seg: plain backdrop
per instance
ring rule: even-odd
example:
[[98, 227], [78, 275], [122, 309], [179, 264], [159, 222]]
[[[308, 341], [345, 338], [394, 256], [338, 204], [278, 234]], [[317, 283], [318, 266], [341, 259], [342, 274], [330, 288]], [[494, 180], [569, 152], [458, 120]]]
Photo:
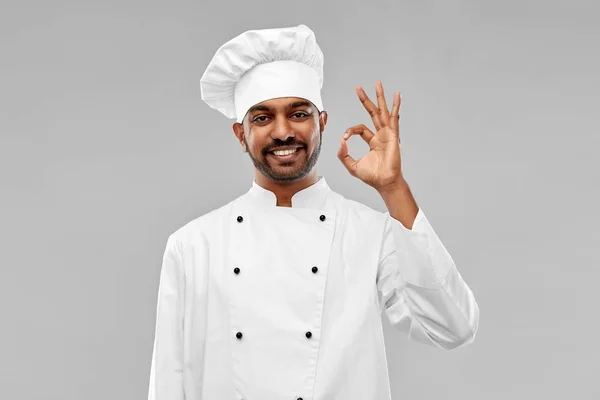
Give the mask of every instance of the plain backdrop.
[[[383, 320], [393, 399], [599, 399], [599, 243], [599, 146], [600, 32], [597, 1], [565, 1], [277, 1], [71, 1], [0, 2], [0, 145], [2, 274], [0, 281], [0, 399], [125, 400], [147, 398], [161, 257], [169, 234], [189, 221], [223, 205], [249, 190], [255, 169], [234, 136], [230, 121], [200, 99], [199, 79], [218, 47], [245, 30], [306, 24], [314, 31], [325, 56], [323, 102], [329, 114], [318, 169], [334, 191], [385, 213], [385, 204], [376, 191], [348, 173], [336, 156], [341, 136], [348, 127], [363, 123], [374, 129], [354, 90], [359, 84], [374, 98], [376, 80], [381, 79], [391, 108], [393, 92], [402, 91], [401, 127], [403, 171], [417, 201], [455, 261], [481, 308], [480, 329], [473, 344], [449, 352], [412, 342]], [[349, 141], [350, 153], [359, 159], [369, 147], [356, 135]]]

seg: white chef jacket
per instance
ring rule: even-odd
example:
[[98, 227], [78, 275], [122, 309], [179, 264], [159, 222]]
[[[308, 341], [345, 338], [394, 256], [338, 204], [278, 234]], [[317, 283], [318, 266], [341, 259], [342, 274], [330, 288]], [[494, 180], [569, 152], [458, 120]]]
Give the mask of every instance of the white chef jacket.
[[385, 313], [392, 325], [412, 339], [444, 349], [452, 349], [473, 341], [478, 328], [479, 309], [472, 292], [460, 275], [453, 261], [420, 208], [411, 231], [387, 213], [381, 213], [331, 190], [323, 176], [316, 183], [294, 194], [291, 207], [276, 207], [276, 195], [253, 182], [249, 191], [227, 204], [191, 221], [169, 235], [163, 257], [158, 293], [155, 335], [149, 382], [149, 400], [391, 400], [381, 315]]

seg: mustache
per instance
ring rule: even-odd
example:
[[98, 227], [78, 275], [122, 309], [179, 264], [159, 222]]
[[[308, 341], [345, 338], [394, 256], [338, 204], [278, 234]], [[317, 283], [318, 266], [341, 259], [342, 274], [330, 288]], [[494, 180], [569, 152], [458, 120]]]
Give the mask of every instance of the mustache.
[[274, 144], [264, 151], [267, 153], [274, 149], [278, 147], [288, 146], [292, 146], [305, 147], [305, 145], [300, 143], [294, 142], [289, 142], [291, 143], [286, 143]]

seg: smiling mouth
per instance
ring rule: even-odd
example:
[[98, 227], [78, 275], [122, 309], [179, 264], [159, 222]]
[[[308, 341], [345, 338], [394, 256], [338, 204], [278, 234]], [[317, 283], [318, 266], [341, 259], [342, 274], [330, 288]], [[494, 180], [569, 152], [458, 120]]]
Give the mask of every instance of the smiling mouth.
[[272, 152], [268, 152], [268, 156], [269, 155], [277, 160], [281, 160], [283, 161], [290, 160], [298, 156], [300, 152], [305, 148], [301, 147], [296, 149], [293, 153], [284, 155], [277, 155]]

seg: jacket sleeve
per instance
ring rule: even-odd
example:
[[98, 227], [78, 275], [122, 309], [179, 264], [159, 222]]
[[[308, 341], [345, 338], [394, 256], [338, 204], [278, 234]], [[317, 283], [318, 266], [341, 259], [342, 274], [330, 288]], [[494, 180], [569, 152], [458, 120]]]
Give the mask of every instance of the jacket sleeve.
[[400, 331], [407, 333], [410, 339], [449, 350], [472, 342], [478, 329], [479, 319], [479, 309], [472, 292], [460, 275], [453, 260], [432, 228], [422, 210], [419, 209], [411, 231], [386, 212], [384, 237], [377, 274], [377, 284], [381, 313], [385, 312], [391, 324]]
[[177, 242], [171, 234], [167, 241], [162, 261], [157, 300], [155, 334], [151, 364], [148, 396], [148, 400], [184, 400], [183, 371], [183, 335], [184, 289], [185, 285], [182, 258]]

